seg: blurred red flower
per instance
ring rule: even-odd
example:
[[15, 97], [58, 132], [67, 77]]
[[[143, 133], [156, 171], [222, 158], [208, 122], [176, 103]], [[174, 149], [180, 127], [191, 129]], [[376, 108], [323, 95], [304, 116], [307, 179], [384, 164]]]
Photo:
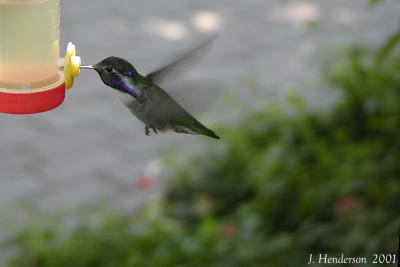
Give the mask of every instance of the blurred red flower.
[[237, 233], [237, 226], [233, 223], [226, 223], [221, 226], [221, 232], [223, 236], [223, 237], [227, 238], [231, 238], [235, 236]]
[[151, 177], [147, 175], [143, 175], [139, 177], [137, 181], [138, 184], [141, 189], [150, 189], [154, 187], [156, 183], [156, 181]]
[[335, 215], [340, 218], [345, 216], [346, 215], [358, 205], [358, 200], [353, 196], [347, 196], [337, 200], [335, 204]]

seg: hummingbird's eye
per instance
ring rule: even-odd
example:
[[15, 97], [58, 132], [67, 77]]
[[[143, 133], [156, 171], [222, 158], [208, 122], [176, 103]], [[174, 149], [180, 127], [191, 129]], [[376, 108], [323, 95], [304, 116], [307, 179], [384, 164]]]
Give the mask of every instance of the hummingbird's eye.
[[107, 72], [112, 72], [112, 68], [110, 67], [108, 67], [106, 68]]

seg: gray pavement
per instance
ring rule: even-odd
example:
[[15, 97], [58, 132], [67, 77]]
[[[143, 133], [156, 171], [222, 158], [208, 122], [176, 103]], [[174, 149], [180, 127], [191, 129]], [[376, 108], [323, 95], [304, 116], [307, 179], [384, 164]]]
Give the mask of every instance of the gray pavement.
[[[186, 80], [214, 80], [224, 83], [231, 93], [248, 103], [265, 103], [261, 98], [246, 87], [246, 80], [257, 80], [265, 99], [281, 97], [285, 86], [306, 81], [316, 76], [320, 70], [320, 62], [315, 50], [333, 43], [340, 43], [347, 39], [342, 29], [348, 26], [352, 39], [374, 46], [397, 27], [400, 2], [387, 0], [375, 9], [366, 8], [366, 1], [356, 0], [295, 1], [239, 0], [222, 1], [208, 0], [178, 0], [174, 1], [154, 0], [143, 1], [123, 0], [116, 1], [102, 0], [62, 0], [62, 22], [61, 33], [62, 55], [68, 41], [74, 42], [84, 64], [93, 64], [110, 55], [125, 57], [134, 64], [140, 73], [146, 73], [166, 62], [172, 56], [190, 47], [214, 32], [218, 32], [219, 36], [212, 50], [184, 76]], [[167, 144], [173, 144], [179, 147], [182, 154], [197, 148], [196, 143], [216, 141], [186, 135], [166, 134], [148, 137], [144, 135], [144, 125], [132, 116], [110, 89], [103, 85], [95, 72], [83, 71], [73, 87], [68, 93], [64, 104], [53, 111], [37, 115], [21, 116], [0, 114], [1, 135], [0, 146], [0, 210], [9, 210], [14, 204], [25, 201], [45, 210], [55, 210], [80, 204], [91, 204], [102, 198], [128, 209], [133, 209], [159, 189], [145, 190], [139, 187], [137, 181], [142, 174], [155, 175], [159, 173], [158, 159], [160, 149]], [[217, 107], [211, 109], [202, 120], [207, 124], [224, 123], [224, 116], [230, 114]], [[314, 104], [324, 99], [318, 92], [305, 88], [304, 92]], [[306, 25], [309, 20], [320, 21], [315, 31], [310, 31]], [[7, 216], [8, 212], [0, 212], [0, 218]], [[240, 116], [240, 111], [236, 110], [235, 116]]]

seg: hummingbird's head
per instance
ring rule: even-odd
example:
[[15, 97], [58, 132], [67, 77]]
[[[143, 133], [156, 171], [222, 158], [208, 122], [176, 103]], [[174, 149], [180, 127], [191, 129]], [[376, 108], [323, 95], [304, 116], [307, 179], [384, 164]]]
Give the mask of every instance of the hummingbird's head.
[[130, 90], [125, 86], [124, 81], [127, 78], [134, 77], [137, 73], [136, 69], [127, 61], [121, 58], [115, 57], [108, 57], [97, 64], [90, 66], [81, 66], [81, 68], [92, 69], [96, 70], [105, 84], [115, 89], [131, 94]]

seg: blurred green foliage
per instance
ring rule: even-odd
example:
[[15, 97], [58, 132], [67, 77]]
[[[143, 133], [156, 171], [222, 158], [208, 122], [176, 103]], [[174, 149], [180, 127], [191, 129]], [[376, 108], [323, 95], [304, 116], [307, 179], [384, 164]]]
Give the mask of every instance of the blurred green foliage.
[[369, 3], [369, 6], [373, 7], [383, 1], [381, 0], [369, 0], [368, 5]]
[[289, 115], [276, 104], [248, 116], [239, 125], [221, 130], [222, 142], [215, 143], [203, 153], [184, 161], [169, 159], [168, 164], [174, 171], [164, 197], [151, 203], [135, 216], [107, 215], [97, 224], [82, 222], [77, 226], [67, 230], [56, 223], [34, 223], [20, 231], [11, 245], [17, 252], [8, 266], [75, 266], [306, 266], [310, 252], [369, 257], [369, 264], [373, 253], [396, 253], [400, 211], [400, 58], [396, 45], [399, 39], [395, 33], [378, 51], [353, 48], [338, 56], [328, 69], [327, 77], [342, 95], [330, 112], [317, 111], [307, 112], [302, 99], [293, 93], [288, 98], [296, 112]]

